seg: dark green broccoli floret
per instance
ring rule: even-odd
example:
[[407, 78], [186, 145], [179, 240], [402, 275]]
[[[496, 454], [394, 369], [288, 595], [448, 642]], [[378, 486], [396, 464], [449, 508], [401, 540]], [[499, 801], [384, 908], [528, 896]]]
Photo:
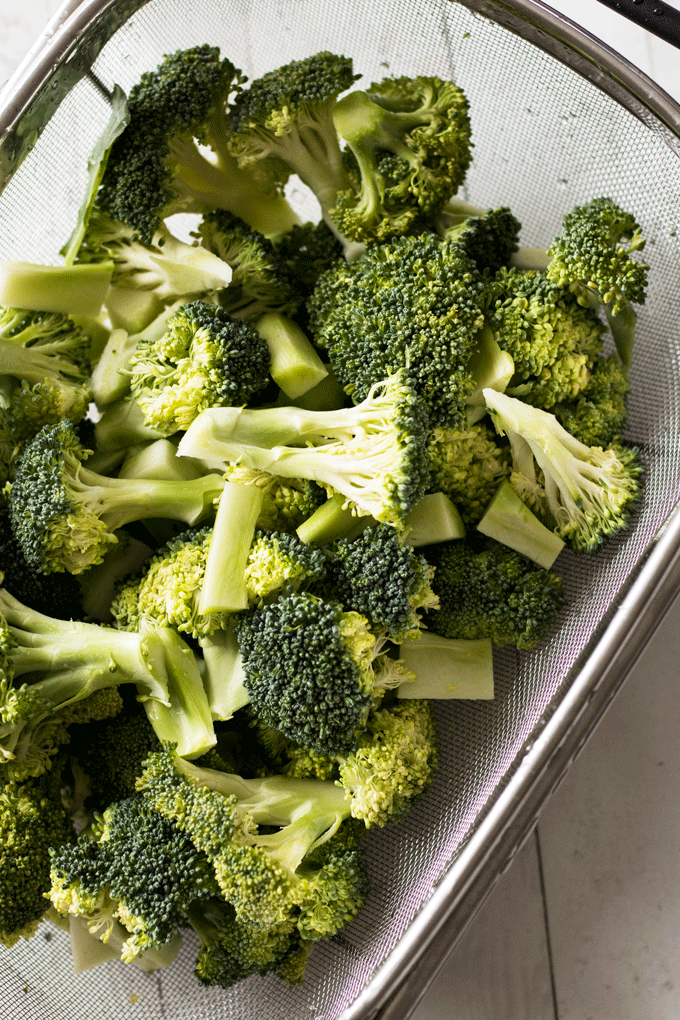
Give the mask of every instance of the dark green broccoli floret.
[[266, 172], [283, 184], [293, 172], [314, 192], [325, 216], [335, 201], [337, 193], [349, 185], [333, 120], [333, 112], [338, 96], [356, 80], [350, 59], [325, 51], [287, 64], [265, 74], [235, 96], [230, 108], [228, 146], [241, 166]]
[[203, 216], [197, 235], [203, 247], [217, 256], [232, 268], [231, 282], [219, 292], [219, 304], [233, 317], [253, 322], [269, 311], [274, 311], [289, 315], [295, 312], [303, 297], [289, 273], [284, 261], [272, 241], [250, 227], [240, 218], [225, 210], [216, 210]]
[[469, 526], [478, 523], [502, 480], [510, 475], [510, 449], [499, 445], [492, 430], [484, 421], [459, 430], [439, 428], [433, 430], [428, 443], [428, 449], [432, 471], [432, 490], [444, 492], [456, 506], [464, 523]]
[[0, 785], [0, 944], [10, 947], [21, 938], [29, 938], [34, 934], [49, 905], [45, 895], [50, 887], [50, 847], [57, 848], [75, 839], [75, 831], [60, 796], [61, 768], [55, 765], [53, 770], [37, 779], [30, 779], [19, 783], [9, 782]]
[[456, 213], [443, 211], [436, 221], [437, 232], [441, 238], [455, 241], [460, 244], [468, 258], [472, 260], [480, 272], [486, 270], [492, 275], [502, 268], [508, 265], [511, 255], [519, 249], [518, 238], [521, 225], [507, 206], [481, 211], [477, 214]]
[[389, 523], [400, 523], [425, 490], [429, 468], [426, 453], [427, 417], [422, 403], [414, 394], [401, 372], [375, 385], [361, 405], [332, 411], [308, 411], [297, 407], [245, 408], [208, 408], [192, 423], [178, 446], [179, 455], [198, 458], [222, 472], [229, 463], [267, 471], [281, 477], [310, 479], [341, 493], [364, 513]]
[[49, 896], [54, 907], [62, 914], [83, 917], [104, 942], [117, 919], [130, 934], [122, 949], [121, 958], [128, 963], [148, 948], [157, 948], [169, 942], [185, 922], [187, 911], [194, 900], [216, 893], [217, 888], [209, 863], [173, 822], [151, 808], [141, 796], [134, 796], [114, 804], [83, 833], [76, 843], [56, 848], [51, 855], [51, 885]]
[[77, 574], [102, 561], [107, 550], [118, 541], [114, 531], [129, 523], [147, 518], [168, 518], [194, 525], [211, 512], [213, 501], [221, 491], [224, 481], [217, 475], [206, 475], [190, 481], [110, 478], [88, 470], [83, 464], [90, 452], [82, 448], [71, 425], [63, 422], [43, 429], [26, 447], [18, 466], [10, 498], [10, 511], [13, 530], [30, 565], [40, 572], [66, 571]]
[[436, 608], [437, 600], [431, 588], [432, 572], [424, 558], [401, 540], [396, 529], [387, 525], [368, 526], [357, 538], [339, 540], [325, 550], [328, 561], [323, 590], [327, 598], [335, 598], [346, 608], [367, 616], [373, 625], [385, 631], [388, 637], [397, 644], [419, 633], [420, 612]]
[[299, 744], [316, 752], [332, 756], [353, 749], [358, 741], [357, 728], [362, 725], [370, 708], [387, 687], [403, 682], [405, 675], [383, 650], [385, 638], [372, 632], [367, 616], [306, 593], [280, 595], [276, 600], [241, 616], [236, 623], [236, 634], [243, 658], [244, 684], [249, 693], [253, 708], [263, 721]]
[[[202, 45], [167, 55], [155, 71], [144, 73], [128, 95], [130, 122], [111, 148], [96, 204], [111, 216], [133, 228], [143, 242], [149, 243], [165, 217], [177, 212], [202, 212], [216, 208], [228, 208], [260, 231], [275, 234], [288, 229], [296, 219], [272, 178], [239, 169], [226, 147], [227, 105], [243, 83], [241, 73], [213, 47]], [[217, 158], [211, 161], [199, 150], [199, 144], [210, 147]]]
[[140, 339], [130, 362], [131, 392], [144, 413], [146, 424], [168, 435], [187, 428], [198, 414], [207, 407], [245, 404], [269, 382], [270, 353], [267, 343], [250, 324], [235, 318], [219, 306], [198, 300], [181, 307], [168, 322], [166, 331], [160, 339]]
[[602, 350], [602, 336], [604, 329], [594, 310], [581, 304], [568, 288], [553, 281], [546, 273], [535, 271], [524, 272], [515, 268], [501, 271], [490, 286], [490, 303], [488, 320], [499, 346], [513, 358], [515, 374], [506, 392], [536, 406], [551, 409], [556, 402], [575, 399], [588, 383], [593, 367]]
[[625, 528], [633, 505], [639, 496], [641, 468], [636, 450], [616, 446], [606, 449], [588, 446], [580, 442], [564, 429], [554, 415], [507, 395], [485, 390], [484, 395], [497, 431], [508, 436], [512, 447], [513, 473], [510, 480], [520, 496], [560, 537], [577, 551], [595, 551], [605, 538]]
[[483, 323], [484, 288], [480, 275], [459, 246], [430, 234], [396, 239], [390, 243], [370, 246], [364, 256], [350, 265], [339, 263], [322, 275], [309, 302], [310, 326], [318, 345], [326, 349], [337, 378], [356, 403], [364, 398], [372, 385], [399, 370], [405, 373], [417, 394], [426, 402], [434, 425], [453, 425], [463, 422], [466, 400], [476, 386], [467, 364], [476, 349], [476, 336]]
[[576, 439], [588, 446], [605, 448], [620, 443], [621, 435], [627, 420], [627, 396], [630, 389], [630, 383], [625, 370], [616, 356], [612, 354], [608, 357], [600, 357], [595, 362], [588, 382], [576, 400], [558, 403], [551, 409], [558, 421]]
[[342, 190], [331, 210], [332, 217], [344, 235], [356, 241], [381, 240], [406, 233], [417, 220], [440, 209], [463, 183], [471, 158], [471, 132], [467, 100], [462, 90], [452, 83], [432, 76], [401, 77], [373, 84], [365, 91], [355, 90], [338, 102], [333, 117], [336, 129], [348, 145], [354, 158], [348, 161], [352, 187]]
[[282, 260], [287, 272], [294, 281], [300, 294], [306, 298], [311, 294], [321, 273], [328, 269], [343, 256], [343, 246], [323, 220], [318, 223], [309, 222], [299, 225], [295, 225], [286, 233], [274, 241], [276, 251]]
[[495, 645], [511, 644], [520, 649], [531, 648], [549, 632], [564, 601], [561, 580], [553, 571], [539, 568], [513, 550], [489, 539], [482, 551], [476, 551], [464, 541], [448, 542], [425, 550], [428, 559], [435, 568], [433, 587], [440, 600], [439, 609], [427, 617], [427, 628], [444, 637], [472, 640], [489, 637]]

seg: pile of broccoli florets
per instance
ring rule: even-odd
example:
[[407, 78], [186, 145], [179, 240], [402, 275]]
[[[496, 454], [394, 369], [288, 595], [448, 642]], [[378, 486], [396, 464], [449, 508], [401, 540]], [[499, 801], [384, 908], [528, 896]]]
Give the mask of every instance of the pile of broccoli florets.
[[[608, 197], [572, 209], [546, 251], [520, 247], [520, 224], [509, 208], [476, 208], [456, 197], [473, 157], [469, 103], [458, 85], [426, 74], [359, 84], [351, 59], [323, 51], [250, 81], [214, 47], [204, 45], [170, 54], [115, 103], [108, 139], [60, 268], [6, 262], [0, 275], [0, 720], [0, 943], [31, 937], [44, 917], [68, 928], [79, 968], [115, 958], [149, 971], [172, 964], [189, 929], [201, 940], [194, 971], [201, 984], [223, 986], [271, 972], [290, 983], [300, 982], [314, 941], [336, 934], [359, 913], [367, 892], [361, 837], [368, 829], [398, 822], [427, 788], [438, 762], [433, 700], [493, 697], [493, 649], [508, 644], [523, 653], [550, 637], [565, 601], [557, 557], [592, 552], [627, 527], [640, 492], [641, 460], [623, 436], [637, 305], [644, 301], [647, 272], [639, 224]], [[300, 223], [282, 188], [294, 175], [319, 199], [319, 223]], [[173, 233], [173, 213], [193, 213], [195, 226], [182, 240]]]

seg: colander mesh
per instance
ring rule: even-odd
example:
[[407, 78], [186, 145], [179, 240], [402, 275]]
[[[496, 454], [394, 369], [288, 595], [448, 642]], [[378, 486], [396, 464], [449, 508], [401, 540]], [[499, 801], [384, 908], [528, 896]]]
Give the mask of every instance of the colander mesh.
[[[368, 82], [390, 74], [433, 73], [454, 78], [470, 97], [476, 149], [464, 196], [477, 204], [509, 204], [524, 223], [523, 243], [544, 245], [555, 233], [567, 208], [604, 193], [637, 213], [649, 241], [645, 254], [652, 268], [648, 303], [640, 316], [628, 435], [641, 449], [647, 473], [645, 494], [626, 538], [612, 542], [595, 558], [564, 553], [559, 564], [569, 599], [557, 635], [531, 654], [504, 650], [496, 654], [497, 695], [493, 703], [439, 703], [437, 714], [441, 740], [441, 765], [432, 787], [403, 823], [366, 836], [371, 892], [367, 905], [353, 924], [333, 939], [314, 948], [303, 987], [291, 989], [272, 978], [254, 978], [229, 991], [198, 988], [192, 973], [196, 941], [189, 936], [178, 961], [169, 971], [149, 977], [115, 962], [74, 978], [70, 968], [67, 936], [45, 924], [35, 939], [2, 952], [0, 1001], [11, 1020], [158, 1020], [161, 1016], [176, 1020], [333, 1020], [350, 1004], [385, 959], [516, 766], [527, 740], [568, 683], [569, 671], [602, 622], [678, 498], [680, 480], [678, 334], [680, 319], [680, 249], [677, 237], [680, 164], [663, 127], [650, 114], [643, 123], [571, 69], [496, 24], [446, 0], [387, 0], [326, 6], [315, 0], [259, 0], [255, 2], [151, 0], [115, 34], [93, 67], [107, 87], [117, 82], [126, 88], [170, 50], [212, 41], [251, 77], [282, 63], [326, 48], [351, 55]], [[68, 97], [0, 199], [0, 256], [51, 262], [68, 235], [84, 187], [86, 159], [107, 116], [107, 106], [91, 83], [83, 81]]]

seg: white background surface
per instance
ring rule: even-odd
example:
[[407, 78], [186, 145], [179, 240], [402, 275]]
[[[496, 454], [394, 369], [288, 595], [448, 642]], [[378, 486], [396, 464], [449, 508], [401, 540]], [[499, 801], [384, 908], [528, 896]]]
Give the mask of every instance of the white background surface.
[[[674, 606], [594, 736], [542, 814], [538, 828], [497, 885], [415, 1013], [414, 1020], [678, 1020], [680, 1016], [680, 606]], [[552, 7], [580, 24], [628, 58], [680, 101], [680, 53], [593, 0], [553, 0]], [[0, 82], [9, 76], [59, 5], [53, 0], [0, 0]]]

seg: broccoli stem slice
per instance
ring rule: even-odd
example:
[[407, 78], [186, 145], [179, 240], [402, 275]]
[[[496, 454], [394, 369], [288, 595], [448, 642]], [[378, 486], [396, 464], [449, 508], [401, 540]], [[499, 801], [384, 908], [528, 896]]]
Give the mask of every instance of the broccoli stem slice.
[[506, 352], [502, 351], [488, 323], [484, 323], [476, 338], [477, 348], [468, 363], [467, 370], [475, 382], [475, 388], [466, 401], [466, 415], [469, 424], [475, 424], [488, 413], [483, 393], [484, 388], [490, 388], [503, 393], [509, 384], [515, 372], [515, 365], [511, 356]]
[[211, 539], [206, 560], [205, 573], [199, 601], [199, 613], [203, 615], [244, 610], [248, 605], [248, 594], [245, 578], [246, 563], [263, 503], [264, 495], [260, 487], [225, 481], [221, 492]]
[[559, 536], [548, 528], [537, 518], [520, 498], [509, 481], [505, 480], [501, 484], [491, 501], [477, 527], [481, 533], [515, 550], [546, 569], [551, 568], [562, 550], [565, 544]]
[[[95, 426], [95, 442], [97, 454], [111, 453], [118, 451], [126, 451], [129, 447], [168, 437], [159, 431], [146, 424], [144, 413], [135, 399], [128, 395], [107, 405]], [[122, 452], [121, 461], [125, 456], [125, 452]]]
[[297, 536], [306, 544], [324, 545], [343, 538], [356, 538], [370, 523], [377, 523], [370, 515], [357, 515], [356, 508], [349, 505], [346, 497], [336, 492], [296, 529]]
[[489, 700], [494, 697], [492, 642], [487, 638], [475, 640], [454, 639], [442, 637], [429, 631], [423, 631], [417, 640], [405, 642], [400, 646], [400, 654], [406, 665], [415, 674], [416, 680], [398, 687], [397, 694], [398, 699], [464, 699]]
[[441, 492], [424, 495], [405, 518], [406, 536], [407, 543], [414, 548], [462, 538], [465, 536], [465, 526], [457, 509], [448, 496]]
[[235, 635], [231, 627], [226, 630], [216, 632], [199, 640], [205, 665], [204, 686], [212, 712], [213, 720], [226, 721], [232, 718], [235, 712], [250, 702], [250, 696], [244, 684], [245, 674], [242, 664], [242, 658]]
[[291, 319], [279, 313], [273, 312], [264, 315], [255, 323], [255, 328], [267, 343], [270, 354], [270, 376], [290, 399], [295, 399], [311, 389], [327, 376], [328, 372], [315, 349], [300, 327]]
[[[114, 959], [120, 959], [125, 946], [130, 937], [130, 932], [114, 919], [106, 936], [106, 942], [102, 941], [89, 927], [87, 918], [69, 913], [66, 928], [69, 932], [71, 955], [75, 973], [79, 974]], [[159, 969], [169, 966], [175, 960], [182, 945], [182, 936], [178, 933], [169, 942], [157, 947], [150, 947], [126, 961], [145, 973], [152, 973]]]
[[112, 277], [113, 263], [81, 264], [66, 266], [53, 266], [14, 261], [0, 262], [0, 306], [79, 315], [95, 318], [99, 315]]

